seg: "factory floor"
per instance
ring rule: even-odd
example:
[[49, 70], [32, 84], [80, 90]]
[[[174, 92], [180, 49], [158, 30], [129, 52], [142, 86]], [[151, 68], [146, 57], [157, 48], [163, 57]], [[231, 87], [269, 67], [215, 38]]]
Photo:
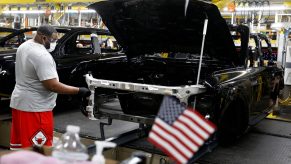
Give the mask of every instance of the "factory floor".
[[[249, 130], [238, 142], [231, 146], [227, 147], [223, 147], [219, 146], [196, 162], [202, 164], [261, 164], [286, 164], [291, 163], [291, 114], [290, 116], [290, 121], [287, 121], [287, 107], [279, 114], [285, 119], [280, 119], [278, 114], [276, 118], [270, 117], [263, 120], [254, 127]], [[99, 127], [99, 121], [91, 121], [84, 117], [77, 111], [72, 111], [68, 113], [55, 116], [55, 127], [57, 132], [65, 128], [65, 124], [73, 124], [81, 126], [81, 133], [83, 137], [88, 137], [92, 139], [87, 139], [87, 145], [93, 144], [93, 140], [100, 138]], [[138, 127], [138, 124], [115, 120], [112, 125], [105, 129], [105, 133], [108, 137], [112, 137], [123, 133], [123, 132], [131, 130]], [[291, 113], [291, 107], [288, 109]]]
[[[211, 152], [207, 153], [195, 163], [200, 164], [261, 164], [286, 164], [291, 163], [291, 97], [289, 101], [289, 91], [291, 91], [291, 87], [286, 86], [281, 94], [278, 108], [280, 112], [270, 113], [270, 115], [252, 128], [240, 139], [234, 145], [226, 147], [218, 146]], [[100, 127], [99, 129], [100, 122], [105, 120], [92, 121], [82, 115], [78, 109], [73, 109], [71, 110], [65, 110], [54, 114], [55, 136], [60, 137], [65, 130], [67, 125], [77, 125], [81, 127], [80, 134], [82, 138], [82, 142], [87, 146], [93, 145], [95, 140], [100, 139]], [[105, 126], [105, 138], [115, 137], [138, 128], [139, 124], [117, 120], [113, 120], [113, 124], [109, 126]], [[130, 156], [130, 152], [135, 151], [131, 146], [124, 145], [125, 148], [120, 151], [119, 154], [128, 152], [126, 155]], [[107, 156], [117, 156], [116, 149], [113, 152], [107, 153]], [[162, 161], [167, 163], [168, 159], [162, 156], [159, 156], [159, 159], [165, 159]], [[149, 163], [161, 163], [157, 160], [149, 160]], [[152, 157], [155, 155], [150, 153], [147, 156]], [[1, 148], [0, 152], [6, 149], [5, 148]]]
[[[238, 142], [231, 146], [226, 147], [218, 146], [211, 152], [208, 153], [195, 163], [208, 164], [258, 164], [262, 163], [267, 164], [284, 164], [291, 163], [291, 98], [289, 103], [289, 91], [291, 87], [286, 86], [281, 94], [281, 98], [279, 102], [278, 111], [274, 114], [271, 112], [269, 116], [248, 131]], [[62, 132], [67, 124], [72, 124], [81, 126], [81, 135], [86, 138], [90, 138], [92, 141], [96, 139], [100, 138], [99, 121], [92, 121], [85, 117], [77, 110], [73, 110], [60, 113], [55, 115], [55, 131]], [[105, 132], [106, 138], [117, 136], [125, 132], [138, 128], [138, 124], [117, 120], [113, 120], [113, 125], [105, 127]], [[128, 147], [132, 148], [132, 144], [128, 144]], [[93, 142], [88, 142], [88, 144], [93, 144]], [[142, 142], [141, 147], [145, 147]]]

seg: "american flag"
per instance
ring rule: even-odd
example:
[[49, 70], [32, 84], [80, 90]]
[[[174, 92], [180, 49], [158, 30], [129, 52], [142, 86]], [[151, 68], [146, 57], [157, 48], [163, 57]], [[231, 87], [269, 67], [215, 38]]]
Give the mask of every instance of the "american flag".
[[166, 154], [173, 159], [177, 163], [186, 163], [199, 149], [215, 130], [216, 128], [214, 124], [207, 120], [199, 113], [191, 108], [187, 108], [181, 104], [177, 98], [169, 96], [165, 96], [161, 105], [160, 110], [157, 116], [150, 132], [148, 140], [154, 145], [162, 150]]

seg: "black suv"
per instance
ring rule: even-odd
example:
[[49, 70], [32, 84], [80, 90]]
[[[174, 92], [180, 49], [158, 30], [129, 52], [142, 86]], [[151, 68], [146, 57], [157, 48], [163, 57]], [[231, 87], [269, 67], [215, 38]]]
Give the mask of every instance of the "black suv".
[[[230, 143], [245, 131], [249, 125], [253, 125], [266, 116], [273, 106], [275, 94], [283, 87], [282, 80], [282, 70], [274, 65], [270, 66], [261, 65], [249, 67], [247, 63], [251, 59], [248, 52], [249, 32], [248, 27], [244, 26], [237, 28], [241, 34], [242, 44], [239, 50], [237, 51], [229, 29], [216, 6], [208, 2], [191, 0], [185, 14], [185, 1], [177, 0], [109, 0], [95, 3], [89, 6], [97, 11], [112, 34], [123, 48], [128, 59], [111, 60], [86, 63], [86, 67], [92, 67], [92, 77], [109, 81], [127, 82], [163, 86], [188, 86], [196, 84], [203, 32], [204, 20], [208, 19], [208, 25], [200, 79], [198, 83], [206, 87], [206, 92], [189, 97], [188, 104], [192, 106], [196, 100], [196, 109], [217, 125], [220, 139]], [[114, 86], [105, 86], [115, 92], [118, 96], [124, 114], [148, 116], [157, 115], [163, 95], [132, 91], [130, 83], [128, 86], [121, 89]], [[101, 108], [97, 104], [94, 108], [96, 118], [102, 116]], [[95, 100], [99, 98], [99, 87], [95, 92]]]
[[[100, 45], [104, 40], [108, 38], [112, 38], [111, 34], [108, 30], [104, 30], [92, 28], [70, 27], [55, 27], [58, 33], [59, 37], [57, 44], [56, 49], [51, 53], [56, 63], [60, 81], [66, 84], [77, 86], [86, 86], [83, 75], [88, 72], [85, 68], [80, 66], [82, 63], [94, 60], [98, 60], [100, 59], [105, 60], [108, 58], [126, 58], [121, 52], [120, 47], [116, 46], [115, 48], [101, 48]], [[33, 28], [28, 28], [17, 30], [10, 34], [0, 39], [0, 97], [10, 97], [15, 85], [15, 58], [17, 47], [25, 41], [32, 38], [37, 29], [36, 27], [31, 27]], [[74, 100], [74, 96], [59, 96], [58, 102], [79, 102]]]

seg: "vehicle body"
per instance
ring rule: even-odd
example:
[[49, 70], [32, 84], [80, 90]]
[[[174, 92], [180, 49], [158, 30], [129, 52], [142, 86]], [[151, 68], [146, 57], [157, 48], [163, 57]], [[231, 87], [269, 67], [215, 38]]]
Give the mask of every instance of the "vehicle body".
[[[99, 41], [100, 37], [104, 37], [111, 36], [110, 31], [91, 28], [63, 27], [56, 27], [59, 37], [56, 48], [51, 54], [53, 57], [56, 63], [60, 81], [66, 84], [76, 86], [86, 86], [83, 76], [88, 71], [83, 67], [79, 67], [79, 63], [86, 62], [96, 59], [103, 59], [107, 57], [114, 57], [109, 55], [104, 55], [104, 52], [108, 52], [112, 51], [116, 52], [120, 50], [114, 49], [101, 49], [99, 45]], [[0, 97], [10, 97], [15, 85], [15, 57], [18, 46], [29, 38], [32, 38], [37, 29], [36, 27], [32, 27], [18, 30], [11, 34], [4, 37], [0, 39], [0, 85]], [[71, 96], [67, 96], [59, 96], [58, 101], [63, 102], [70, 102], [74, 100]], [[10, 40], [18, 40], [14, 38], [25, 38], [16, 43], [10, 44]], [[123, 55], [115, 52], [115, 58]], [[78, 74], [75, 72], [81, 73], [83, 74]], [[63, 101], [64, 99], [69, 101]]]
[[[188, 104], [192, 106], [196, 97], [196, 107], [203, 115], [208, 116], [219, 128], [218, 132], [220, 139], [229, 142], [233, 141], [245, 131], [249, 125], [253, 125], [266, 116], [273, 105], [271, 96], [275, 89], [282, 89], [282, 83], [274, 84], [275, 76], [282, 81], [282, 70], [274, 66], [246, 67], [249, 59], [248, 51], [249, 31], [245, 26], [239, 28], [243, 39], [241, 49], [237, 52], [229, 30], [217, 7], [210, 3], [202, 1], [190, 1], [185, 17], [185, 2], [178, 0], [146, 0], [142, 1], [124, 0], [110, 0], [96, 3], [90, 6], [97, 11], [112, 34], [123, 48], [128, 59], [98, 61], [83, 63], [87, 67], [92, 69], [92, 76], [97, 79], [163, 86], [183, 86], [196, 84], [204, 19], [207, 17], [209, 21], [199, 84], [206, 86], [206, 92], [198, 95], [192, 96], [188, 99]], [[157, 114], [163, 95], [129, 91], [113, 90], [118, 96], [123, 112], [132, 115], [151, 116]], [[100, 88], [96, 88], [95, 93], [98, 102], [98, 94], [103, 94], [105, 89], [99, 92]], [[98, 108], [95, 115], [98, 119]]]

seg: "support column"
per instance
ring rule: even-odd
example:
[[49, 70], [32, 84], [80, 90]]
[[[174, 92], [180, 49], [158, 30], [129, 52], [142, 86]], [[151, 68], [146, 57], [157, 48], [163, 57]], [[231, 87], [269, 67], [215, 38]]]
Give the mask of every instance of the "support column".
[[82, 16], [81, 18], [82, 15], [80, 11], [79, 14], [79, 18], [78, 19], [79, 23], [78, 21], [78, 26], [81, 26]]
[[261, 22], [260, 24], [262, 17], [262, 11], [259, 11], [258, 22], [257, 28], [257, 32], [260, 32], [261, 26]]
[[40, 26], [41, 24], [41, 18], [39, 14], [38, 17], [37, 26]]
[[235, 23], [235, 19], [234, 12], [232, 12], [231, 17], [231, 24], [234, 24]]
[[276, 12], [275, 15], [275, 23], [278, 23], [279, 17], [278, 19], [279, 15], [278, 17], [278, 12]]

